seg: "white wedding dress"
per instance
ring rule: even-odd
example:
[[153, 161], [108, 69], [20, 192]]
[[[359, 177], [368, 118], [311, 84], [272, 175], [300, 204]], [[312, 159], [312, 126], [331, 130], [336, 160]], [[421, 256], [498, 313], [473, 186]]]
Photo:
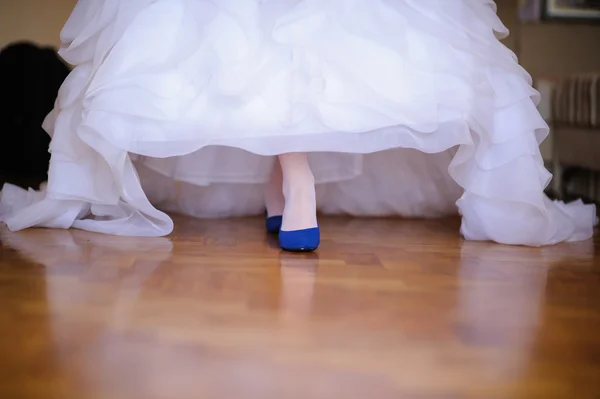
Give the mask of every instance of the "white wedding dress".
[[317, 182], [318, 208], [325, 213], [384, 216], [433, 217], [460, 211], [463, 218], [461, 233], [468, 239], [537, 246], [591, 238], [596, 220], [596, 207], [579, 203], [552, 202], [542, 193], [551, 176], [544, 168], [538, 147], [549, 131], [536, 108], [538, 94], [513, 54], [497, 40], [508, 33], [496, 15], [496, 6], [492, 0], [80, 0], [63, 30], [61, 56], [75, 67], [61, 89], [54, 109], [44, 124], [52, 136], [49, 181], [40, 192], [5, 185], [0, 202], [0, 218], [13, 231], [35, 226], [82, 229], [111, 234], [151, 236], [169, 235], [174, 224], [164, 210], [202, 217], [260, 214], [264, 208], [262, 189], [276, 154], [308, 151]]

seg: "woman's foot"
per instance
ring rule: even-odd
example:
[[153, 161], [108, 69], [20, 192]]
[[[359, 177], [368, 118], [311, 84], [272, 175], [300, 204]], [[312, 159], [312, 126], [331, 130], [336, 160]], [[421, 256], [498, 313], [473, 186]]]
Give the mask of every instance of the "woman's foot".
[[283, 213], [282, 230], [287, 231], [292, 231], [313, 228], [318, 226], [316, 214], [316, 199], [314, 178], [309, 168], [303, 171], [295, 170], [284, 177], [283, 190], [283, 195], [285, 199], [285, 205]]
[[282, 173], [280, 164], [278, 159], [275, 160], [271, 174], [270, 179], [265, 188], [264, 196], [265, 200], [266, 212], [265, 217], [266, 229], [268, 233], [277, 233], [280, 231], [282, 223], [282, 217], [285, 205], [285, 200], [282, 189]]
[[280, 245], [284, 250], [296, 252], [305, 252], [314, 251], [320, 244], [320, 232], [318, 226], [316, 212], [316, 199], [314, 177], [308, 163], [307, 155], [302, 153], [279, 155], [283, 179], [283, 195], [285, 199], [285, 204], [281, 229], [279, 236]]

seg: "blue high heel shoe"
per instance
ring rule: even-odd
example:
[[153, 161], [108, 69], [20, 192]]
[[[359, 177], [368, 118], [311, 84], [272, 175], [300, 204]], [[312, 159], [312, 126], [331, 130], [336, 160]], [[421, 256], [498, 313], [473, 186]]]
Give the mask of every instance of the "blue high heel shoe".
[[285, 231], [281, 230], [279, 233], [279, 241], [281, 249], [290, 252], [313, 252], [320, 246], [320, 231], [319, 227], [307, 229], [290, 231]]
[[266, 213], [265, 214], [265, 219], [266, 229], [269, 234], [274, 234], [279, 233], [280, 230], [282, 225], [282, 216], [276, 216], [268, 217]]

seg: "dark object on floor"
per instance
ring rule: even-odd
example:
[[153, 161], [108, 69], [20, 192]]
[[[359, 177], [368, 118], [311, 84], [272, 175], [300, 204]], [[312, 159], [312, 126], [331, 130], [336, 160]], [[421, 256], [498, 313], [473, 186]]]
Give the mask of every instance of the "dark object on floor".
[[0, 141], [0, 183], [9, 182], [23, 186], [37, 186], [47, 178], [47, 170], [50, 156], [48, 152], [49, 136], [41, 127], [43, 120], [52, 109], [60, 87], [70, 71], [68, 66], [61, 60], [54, 49], [39, 47], [33, 44], [21, 42], [9, 45], [0, 51], [0, 97], [3, 105], [0, 109]]

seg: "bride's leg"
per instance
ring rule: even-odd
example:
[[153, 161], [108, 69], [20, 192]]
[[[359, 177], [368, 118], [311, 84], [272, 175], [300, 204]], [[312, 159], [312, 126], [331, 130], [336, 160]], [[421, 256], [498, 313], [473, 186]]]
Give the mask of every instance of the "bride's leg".
[[282, 189], [283, 180], [282, 171], [279, 159], [276, 157], [271, 174], [270, 179], [265, 188], [264, 196], [265, 198], [265, 204], [268, 217], [281, 216], [283, 213], [285, 204], [285, 200]]
[[314, 178], [308, 162], [308, 158], [306, 153], [290, 153], [288, 154], [279, 155], [279, 159], [282, 173], [282, 179], [283, 195], [285, 199], [285, 207], [283, 213], [283, 218], [282, 231], [292, 231], [308, 229], [317, 227], [315, 186]]

